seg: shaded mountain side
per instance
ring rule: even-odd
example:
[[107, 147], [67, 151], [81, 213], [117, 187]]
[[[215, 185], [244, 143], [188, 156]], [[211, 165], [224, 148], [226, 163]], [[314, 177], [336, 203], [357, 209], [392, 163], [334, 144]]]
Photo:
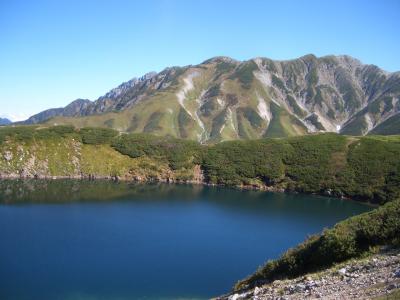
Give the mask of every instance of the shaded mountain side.
[[51, 124], [70, 124], [78, 127], [93, 126], [113, 128], [125, 132], [143, 132], [189, 139], [205, 142], [215, 142], [226, 140], [294, 136], [317, 132], [336, 132], [353, 135], [365, 135], [377, 128], [380, 134], [400, 133], [396, 122], [391, 121], [390, 131], [386, 132], [384, 122], [398, 118], [400, 109], [400, 73], [388, 73], [372, 65], [365, 65], [350, 56], [327, 56], [318, 58], [313, 55], [307, 55], [297, 59], [285, 61], [277, 61], [265, 58], [257, 58], [242, 62], [226, 57], [216, 57], [205, 61], [198, 65], [168, 68], [159, 73], [150, 73], [140, 78], [126, 82], [95, 101], [77, 100], [64, 108], [45, 111], [28, 119], [25, 124], [44, 122]]
[[31, 117], [27, 120], [19, 123], [24, 124], [34, 124], [43, 122], [54, 117], [61, 116], [65, 116], [69, 117], [80, 116], [83, 110], [85, 110], [92, 102], [87, 99], [78, 99], [63, 108], [54, 108], [46, 110], [35, 115]]
[[400, 134], [400, 114], [396, 114], [378, 125], [373, 130], [369, 132], [370, 134], [393, 135]]
[[0, 126], [3, 125], [8, 125], [12, 123], [9, 119], [5, 118], [0, 118]]

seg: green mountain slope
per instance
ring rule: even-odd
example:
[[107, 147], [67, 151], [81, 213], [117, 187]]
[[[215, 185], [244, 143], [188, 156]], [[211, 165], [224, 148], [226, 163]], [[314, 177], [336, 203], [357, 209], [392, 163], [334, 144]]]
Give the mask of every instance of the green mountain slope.
[[400, 134], [400, 115], [398, 114], [389, 118], [374, 128], [370, 133], [371, 134], [382, 134], [393, 135]]
[[[297, 59], [286, 61], [275, 61], [265, 58], [257, 58], [242, 62], [225, 57], [212, 58], [198, 65], [168, 68], [159, 73], [150, 73], [122, 84], [94, 102], [79, 99], [64, 108], [48, 110], [30, 118], [25, 123], [71, 124], [78, 127], [91, 126], [113, 128], [123, 132], [147, 133], [196, 140], [206, 144], [226, 140], [293, 136], [317, 132], [335, 132], [354, 135], [365, 135], [372, 131], [385, 121], [399, 115], [400, 73], [388, 73], [375, 66], [364, 65], [357, 60], [348, 56], [329, 56], [318, 58], [313, 55], [307, 55]], [[385, 127], [380, 127], [379, 134], [386, 134]]]

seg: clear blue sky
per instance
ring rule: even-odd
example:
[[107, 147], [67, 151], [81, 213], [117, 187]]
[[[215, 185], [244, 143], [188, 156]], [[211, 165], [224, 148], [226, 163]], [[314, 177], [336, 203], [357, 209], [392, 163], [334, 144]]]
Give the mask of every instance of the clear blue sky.
[[290, 1], [235, 1], [203, 0], [161, 1], [43, 0], [30, 1], [12, 0], [0, 0], [0, 114], [21, 118], [51, 107], [64, 106], [76, 98], [95, 99], [122, 82], [150, 71], [160, 71], [167, 66], [195, 64], [214, 56], [223, 55], [242, 60], [260, 56], [276, 59], [292, 59], [311, 52], [319, 56], [330, 54], [348, 54], [360, 59], [363, 63], [375, 64], [389, 71], [400, 71], [400, 0]]

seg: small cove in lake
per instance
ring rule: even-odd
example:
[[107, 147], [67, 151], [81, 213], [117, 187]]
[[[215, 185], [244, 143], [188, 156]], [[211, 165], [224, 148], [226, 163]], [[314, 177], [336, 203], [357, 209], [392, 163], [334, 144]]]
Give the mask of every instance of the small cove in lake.
[[228, 188], [197, 185], [115, 183], [107, 181], [52, 180], [0, 180], [0, 235], [2, 242], [0, 249], [0, 299], [146, 299], [207, 298], [228, 292], [235, 282], [253, 272], [268, 259], [276, 258], [284, 251], [305, 239], [307, 235], [317, 233], [343, 219], [370, 210], [370, 206], [353, 201], [309, 195], [277, 193], [257, 191], [242, 191]]

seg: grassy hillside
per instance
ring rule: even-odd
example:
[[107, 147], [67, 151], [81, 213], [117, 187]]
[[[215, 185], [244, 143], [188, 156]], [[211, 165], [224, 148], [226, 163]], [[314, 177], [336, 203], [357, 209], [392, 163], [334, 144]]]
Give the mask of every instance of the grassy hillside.
[[192, 179], [194, 165], [189, 165], [189, 169], [183, 168], [172, 170], [169, 166], [169, 161], [165, 158], [156, 156], [130, 157], [114, 149], [110, 144], [118, 139], [118, 132], [110, 129], [86, 128], [78, 130], [69, 126], [58, 126], [46, 128], [31, 126], [4, 128], [0, 129], [0, 175], [16, 177], [50, 177], [54, 176], [77, 177], [93, 175], [97, 177], [112, 177], [119, 176], [127, 179], [148, 180], [188, 180]]
[[380, 134], [391, 135], [400, 134], [400, 115], [396, 115], [389, 118], [371, 131], [371, 134]]
[[[116, 176], [127, 179], [156, 180], [202, 180], [208, 183], [245, 187], [256, 187], [268, 189], [341, 196], [377, 203], [383, 203], [400, 196], [400, 136], [379, 136], [351, 137], [334, 134], [323, 134], [283, 138], [270, 138], [246, 141], [227, 141], [212, 145], [201, 145], [197, 142], [169, 137], [159, 137], [147, 134], [121, 134], [111, 129], [87, 128], [78, 129], [68, 126], [44, 127], [8, 127], [0, 129], [0, 174], [11, 176], [70, 176], [75, 177], [93, 175], [100, 177]], [[205, 179], [201, 179], [200, 169]]]

